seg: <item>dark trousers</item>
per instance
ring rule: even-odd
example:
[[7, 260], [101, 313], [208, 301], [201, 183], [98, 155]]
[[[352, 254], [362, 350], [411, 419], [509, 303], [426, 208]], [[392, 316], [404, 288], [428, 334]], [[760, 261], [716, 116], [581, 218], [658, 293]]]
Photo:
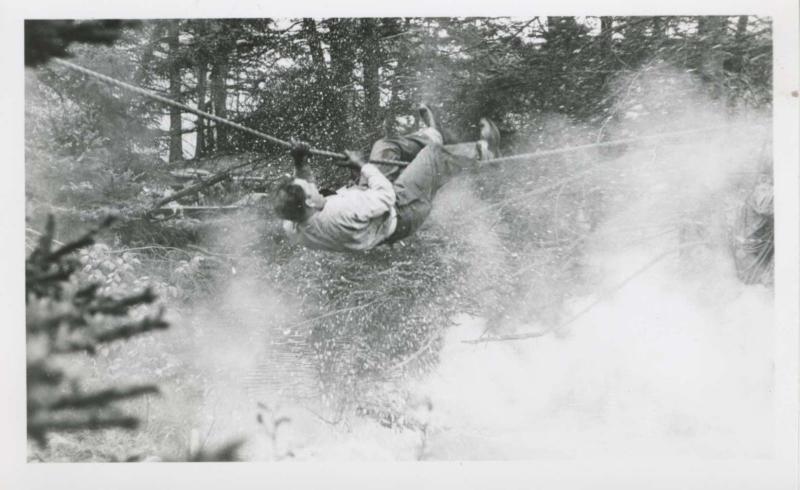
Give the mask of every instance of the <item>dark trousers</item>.
[[477, 163], [475, 145], [447, 147], [437, 144], [430, 144], [422, 149], [408, 166], [404, 168], [393, 184], [396, 194], [397, 224], [395, 232], [386, 242], [391, 243], [403, 239], [415, 233], [431, 213], [433, 201], [438, 191], [452, 178], [463, 170], [475, 168]]
[[[381, 138], [374, 143], [371, 149], [369, 156], [370, 160], [397, 160], [407, 162], [411, 162], [423, 148], [429, 144], [434, 142], [429, 135], [423, 131], [419, 131], [408, 135], [389, 138]], [[378, 164], [377, 166], [381, 171], [390, 181], [394, 181], [401, 173], [402, 167]]]

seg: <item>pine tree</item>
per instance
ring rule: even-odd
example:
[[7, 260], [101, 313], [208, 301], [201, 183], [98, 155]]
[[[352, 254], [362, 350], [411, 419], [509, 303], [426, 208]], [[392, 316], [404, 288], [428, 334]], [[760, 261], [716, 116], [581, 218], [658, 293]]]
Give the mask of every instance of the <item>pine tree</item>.
[[133, 308], [154, 302], [155, 296], [149, 289], [137, 294], [123, 297], [109, 297], [98, 293], [99, 284], [78, 285], [72, 278], [79, 265], [75, 252], [94, 243], [94, 230], [69, 243], [56, 246], [54, 220], [51, 215], [37, 246], [26, 261], [27, 399], [27, 430], [30, 437], [39, 444], [46, 444], [48, 433], [106, 429], [111, 428], [134, 429], [139, 425], [139, 419], [124, 412], [118, 402], [158, 393], [156, 384], [112, 386], [94, 391], [83, 391], [80, 378], [70, 374], [64, 368], [64, 361], [82, 353], [93, 355], [99, 346], [168, 327], [161, 314], [135, 319], [129, 314]]

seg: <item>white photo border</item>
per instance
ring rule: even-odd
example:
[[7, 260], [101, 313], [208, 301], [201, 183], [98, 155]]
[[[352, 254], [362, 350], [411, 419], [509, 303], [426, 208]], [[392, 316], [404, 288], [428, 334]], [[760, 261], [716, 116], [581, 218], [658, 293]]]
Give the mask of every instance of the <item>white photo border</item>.
[[[444, 488], [544, 488], [727, 489], [744, 488], [767, 489], [798, 488], [798, 327], [800, 323], [798, 190], [800, 186], [798, 141], [799, 127], [798, 2], [791, 0], [732, 0], [704, 2], [680, 0], [652, 4], [635, 0], [592, 2], [585, 0], [543, 0], [525, 3], [503, 0], [481, 2], [474, 0], [458, 3], [412, 0], [388, 6], [364, 0], [337, 2], [314, 0], [278, 4], [266, 1], [154, 0], [127, 0], [114, 2], [39, 0], [0, 4], [0, 35], [2, 39], [2, 87], [0, 91], [1, 135], [4, 150], [0, 226], [7, 238], [0, 242], [0, 295], [6, 317], [0, 330], [0, 391], [5, 397], [0, 422], [0, 489], [39, 489], [246, 488]], [[772, 17], [774, 30], [774, 128], [776, 237], [775, 284], [776, 360], [775, 458], [757, 460], [534, 460], [518, 462], [440, 462], [408, 463], [334, 462], [314, 463], [244, 463], [40, 464], [26, 463], [25, 403], [24, 272], [24, 132], [23, 19], [28, 18], [134, 18], [342, 16], [519, 16], [544, 15], [760, 15]]]

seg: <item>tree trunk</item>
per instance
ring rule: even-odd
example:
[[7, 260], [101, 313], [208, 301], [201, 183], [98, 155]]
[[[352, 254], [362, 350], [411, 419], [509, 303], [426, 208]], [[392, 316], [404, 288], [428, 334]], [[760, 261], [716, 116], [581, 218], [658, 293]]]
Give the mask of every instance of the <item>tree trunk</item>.
[[355, 66], [354, 30], [351, 26], [356, 20], [348, 19], [329, 19], [327, 23], [329, 28], [329, 48], [331, 69], [330, 84], [331, 97], [329, 105], [329, 112], [332, 118], [332, 141], [341, 146], [348, 145], [351, 141], [347, 133], [350, 122], [348, 116], [348, 104], [352, 90], [353, 71]]
[[652, 22], [653, 36], [657, 38], [662, 38], [666, 36], [667, 21], [665, 17], [656, 16], [652, 18]]
[[144, 85], [147, 81], [148, 71], [152, 69], [152, 65], [154, 58], [154, 52], [160, 43], [163, 36], [165, 27], [162, 23], [157, 22], [152, 25], [147, 43], [145, 44], [138, 61], [138, 66], [134, 78], [135, 84]]
[[304, 18], [302, 24], [303, 28], [309, 47], [311, 58], [316, 68], [319, 70], [323, 69], [325, 64], [323, 50], [321, 45], [320, 38], [317, 28], [316, 22], [310, 18]]
[[380, 73], [381, 61], [377, 19], [366, 18], [361, 20], [361, 24], [363, 39], [361, 53], [361, 61], [363, 74], [364, 100], [362, 119], [366, 135], [373, 139], [380, 130]]
[[[181, 97], [181, 75], [178, 57], [178, 50], [180, 49], [179, 38], [179, 25], [178, 21], [170, 21], [168, 28], [168, 37], [169, 55], [168, 66], [169, 88], [170, 97], [176, 101], [180, 101]], [[168, 162], [178, 161], [183, 159], [182, 143], [182, 131], [181, 110], [171, 105], [169, 114], [170, 124], [170, 140]]]
[[396, 135], [397, 102], [398, 102], [399, 92], [400, 88], [397, 79], [397, 74], [396, 72], [391, 84], [391, 94], [384, 116], [384, 137], [392, 137]]
[[600, 32], [602, 47], [607, 58], [612, 49], [613, 41], [613, 17], [608, 16], [604, 16], [600, 18], [601, 22], [601, 32]]
[[746, 33], [748, 25], [749, 18], [746, 14], [738, 17], [737, 23], [736, 36], [737, 40], [741, 40]]
[[698, 22], [698, 32], [701, 51], [701, 62], [700, 71], [708, 80], [712, 87], [712, 97], [717, 97], [721, 95], [724, 74], [723, 71], [723, 65], [725, 58], [725, 53], [718, 47], [725, 34], [726, 26], [728, 18], [723, 16], [709, 16], [707, 17], [701, 17]]
[[[228, 67], [226, 57], [223, 53], [219, 53], [212, 66], [211, 75], [211, 93], [214, 110], [214, 114], [223, 118], [227, 117], [227, 110], [226, 105], [227, 101], [226, 82]], [[229, 148], [227, 129], [224, 125], [216, 124], [216, 151], [221, 152], [227, 151]]]
[[[400, 42], [395, 49], [390, 44], [388, 50], [394, 53], [396, 65], [390, 74], [384, 74], [384, 79], [388, 80], [390, 84], [390, 96], [383, 114], [383, 137], [392, 137], [396, 135], [397, 118], [400, 93], [402, 89], [400, 77], [407, 70], [408, 60], [408, 47], [405, 43]], [[381, 37], [396, 36], [408, 31], [410, 23], [409, 19], [405, 19], [403, 24], [399, 18], [384, 18], [381, 22], [382, 30]], [[390, 68], [386, 62], [389, 57], [384, 50], [381, 57], [384, 64], [384, 69], [388, 70]], [[384, 49], [384, 45], [380, 47]]]
[[[197, 109], [205, 111], [206, 107], [206, 88], [207, 66], [205, 62], [201, 61], [198, 65], [196, 70], [197, 76], [197, 85], [196, 89], [197, 105]], [[206, 154], [206, 123], [203, 117], [197, 115], [196, 122], [196, 135], [195, 158], [200, 158]]]

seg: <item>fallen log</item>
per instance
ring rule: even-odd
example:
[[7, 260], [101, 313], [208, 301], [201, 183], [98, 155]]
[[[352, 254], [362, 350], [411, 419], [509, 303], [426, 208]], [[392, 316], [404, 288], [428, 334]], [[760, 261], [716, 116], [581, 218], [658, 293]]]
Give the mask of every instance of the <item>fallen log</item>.
[[162, 207], [152, 210], [148, 213], [150, 218], [165, 219], [177, 216], [188, 217], [197, 217], [210, 214], [233, 213], [243, 208], [242, 206], [230, 205], [222, 205], [220, 206], [186, 206]]
[[163, 207], [167, 204], [187, 196], [195, 194], [206, 188], [230, 178], [232, 171], [251, 165], [256, 166], [259, 157], [256, 157], [222, 170], [212, 175], [208, 179], [186, 188], [162, 199], [157, 202], [148, 214]]

